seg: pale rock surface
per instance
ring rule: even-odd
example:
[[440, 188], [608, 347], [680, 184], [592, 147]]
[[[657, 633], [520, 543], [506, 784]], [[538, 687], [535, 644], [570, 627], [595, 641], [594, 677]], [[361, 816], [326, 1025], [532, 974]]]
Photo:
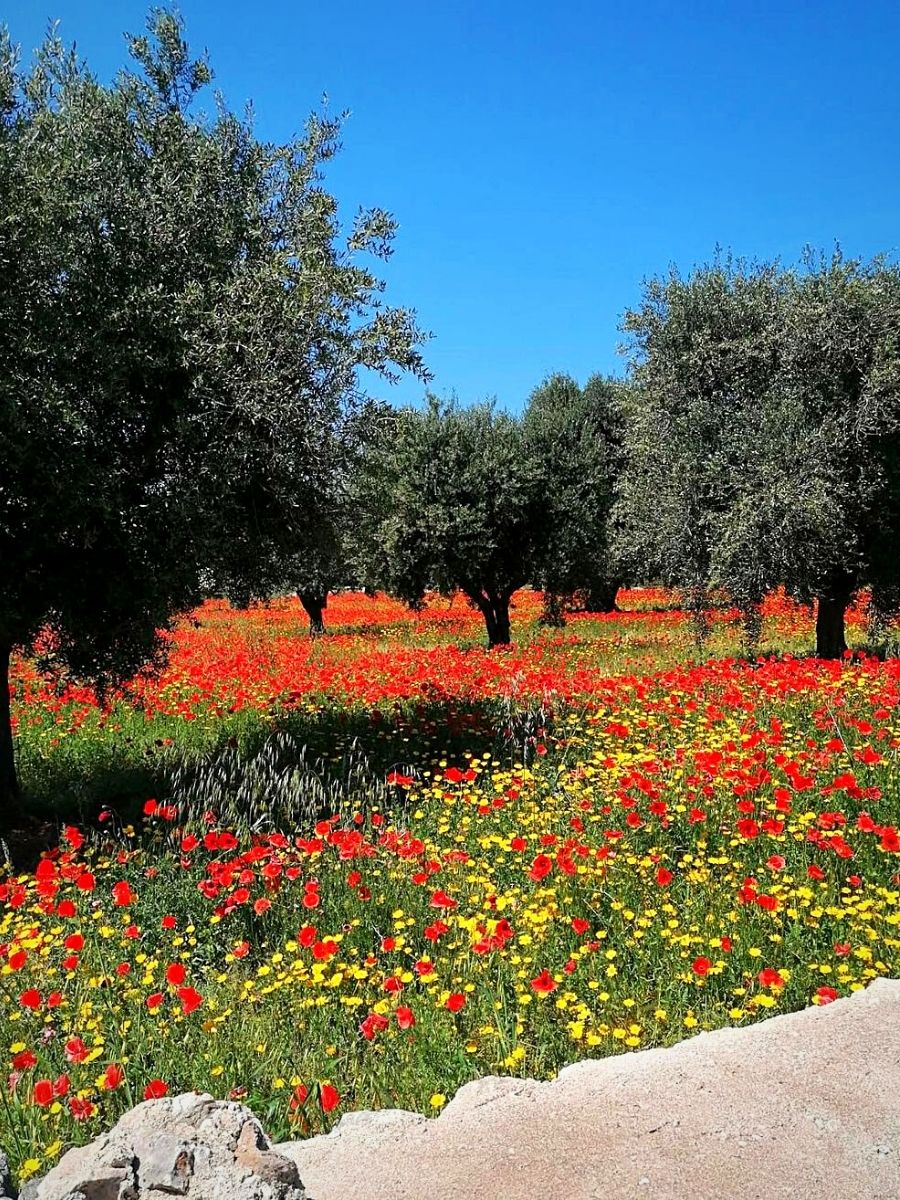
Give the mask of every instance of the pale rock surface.
[[295, 1162], [314, 1200], [732, 1200], [900, 1200], [900, 981], [878, 980], [853, 997], [745, 1027], [703, 1034], [670, 1048], [584, 1061], [563, 1070], [553, 1083], [489, 1078], [462, 1087], [437, 1120], [395, 1111], [345, 1116], [330, 1135], [276, 1147]]
[[184, 1196], [191, 1200], [306, 1200], [295, 1164], [275, 1151], [252, 1112], [238, 1103], [215, 1101], [211, 1096], [193, 1093], [141, 1103], [125, 1115], [111, 1131], [88, 1145], [70, 1150], [30, 1193], [37, 1200], [163, 1200], [167, 1197]]

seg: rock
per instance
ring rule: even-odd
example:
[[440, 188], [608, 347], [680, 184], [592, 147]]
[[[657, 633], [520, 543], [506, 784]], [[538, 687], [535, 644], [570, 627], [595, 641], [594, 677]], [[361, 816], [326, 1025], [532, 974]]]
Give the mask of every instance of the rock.
[[209, 1095], [190, 1094], [148, 1101], [129, 1111], [111, 1131], [88, 1145], [70, 1150], [37, 1185], [31, 1200], [162, 1200], [166, 1197], [185, 1196], [192, 1200], [306, 1200], [296, 1165], [275, 1151], [253, 1114], [239, 1103], [217, 1102]]
[[423, 1120], [412, 1114], [362, 1114], [344, 1118], [329, 1135], [275, 1147], [294, 1161], [316, 1200], [457, 1200], [464, 1196], [497, 1200], [635, 1200], [670, 1200], [690, 1196], [692, 1200], [797, 1200], [899, 1200], [900, 1183], [900, 981], [878, 980], [852, 997], [741, 1028], [702, 1034], [671, 1047], [584, 1061], [565, 1069], [554, 1082], [488, 1078], [464, 1086], [436, 1120]]
[[13, 1192], [9, 1170], [8, 1161], [4, 1152], [0, 1149], [0, 1200], [6, 1200], [13, 1195]]

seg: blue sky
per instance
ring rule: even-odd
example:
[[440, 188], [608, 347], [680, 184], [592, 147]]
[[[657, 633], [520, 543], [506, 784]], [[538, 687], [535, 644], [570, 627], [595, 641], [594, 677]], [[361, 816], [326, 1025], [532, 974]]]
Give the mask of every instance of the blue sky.
[[[328, 182], [350, 217], [360, 203], [386, 206], [401, 222], [395, 254], [385, 269], [390, 300], [417, 308], [421, 324], [435, 334], [426, 351], [437, 392], [456, 391], [466, 402], [492, 395], [515, 410], [546, 373], [564, 369], [583, 381], [592, 371], [621, 371], [619, 319], [639, 297], [642, 279], [675, 264], [684, 269], [709, 258], [718, 244], [746, 256], [795, 260], [806, 243], [865, 256], [900, 245], [900, 90], [896, 65], [900, 39], [900, 6], [885, 0], [755, 3], [720, 0], [695, 3], [503, 0], [374, 4], [369, 0], [180, 0], [192, 45], [208, 49], [218, 84], [234, 107], [253, 99], [261, 136], [286, 140], [326, 92], [332, 109], [352, 112]], [[24, 49], [31, 50], [52, 16], [102, 77], [124, 61], [123, 31], [141, 29], [148, 5], [130, 0], [6, 0], [0, 14]], [[375, 391], [399, 402], [416, 401], [424, 389], [412, 380]]]

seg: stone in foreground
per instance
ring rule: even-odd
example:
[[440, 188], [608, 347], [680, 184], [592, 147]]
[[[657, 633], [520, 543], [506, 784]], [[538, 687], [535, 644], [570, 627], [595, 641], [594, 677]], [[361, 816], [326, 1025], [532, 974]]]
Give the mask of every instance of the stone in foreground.
[[306, 1200], [296, 1165], [275, 1151], [252, 1112], [238, 1103], [216, 1101], [209, 1095], [187, 1094], [142, 1103], [125, 1115], [111, 1131], [90, 1144], [69, 1151], [32, 1191], [35, 1200], [161, 1200], [182, 1195], [190, 1200]]
[[437, 1120], [426, 1120], [401, 1112], [345, 1117], [330, 1135], [276, 1147], [295, 1161], [315, 1200], [685, 1200], [900, 1200], [900, 981], [878, 980], [853, 997], [745, 1027], [703, 1034], [672, 1047], [582, 1062], [563, 1070], [554, 1082], [488, 1078], [463, 1087]]

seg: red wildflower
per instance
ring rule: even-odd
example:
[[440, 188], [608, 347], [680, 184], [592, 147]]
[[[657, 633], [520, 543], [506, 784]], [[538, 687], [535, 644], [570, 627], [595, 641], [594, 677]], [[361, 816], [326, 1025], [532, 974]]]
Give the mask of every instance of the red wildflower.
[[112, 893], [114, 904], [119, 907], [128, 907], [132, 905], [136, 899], [136, 895], [133, 891], [128, 883], [124, 881], [120, 881], [115, 884], [112, 889]]
[[538, 976], [531, 980], [531, 986], [536, 993], [540, 995], [548, 995], [557, 988], [557, 984], [549, 970], [544, 968]]
[[359, 1024], [360, 1031], [367, 1040], [372, 1041], [377, 1033], [387, 1029], [389, 1025], [388, 1019], [380, 1014], [372, 1012]]
[[65, 1044], [65, 1055], [67, 1060], [72, 1063], [81, 1063], [85, 1061], [89, 1053], [89, 1049], [80, 1037], [74, 1036], [67, 1040]]
[[762, 987], [779, 987], [784, 986], [785, 981], [780, 972], [775, 969], [770, 967], [766, 967], [758, 974], [758, 981]]
[[104, 1072], [102, 1086], [108, 1090], [114, 1090], [122, 1083], [125, 1077], [125, 1073], [121, 1065], [115, 1063], [109, 1064]]
[[402, 1030], [407, 1030], [413, 1027], [416, 1023], [415, 1017], [411, 1009], [405, 1006], [398, 1006], [395, 1014], [398, 1027]]
[[76, 1096], [70, 1098], [68, 1104], [71, 1113], [75, 1121], [84, 1121], [90, 1119], [94, 1114], [96, 1110], [94, 1103], [89, 1100], [80, 1098]]
[[539, 881], [545, 878], [552, 871], [553, 861], [550, 857], [544, 854], [538, 854], [533, 861], [528, 877], [534, 881]]
[[203, 996], [192, 987], [183, 987], [178, 989], [177, 994], [182, 1006], [182, 1010], [185, 1015], [189, 1015], [202, 1005], [203, 1001]]

